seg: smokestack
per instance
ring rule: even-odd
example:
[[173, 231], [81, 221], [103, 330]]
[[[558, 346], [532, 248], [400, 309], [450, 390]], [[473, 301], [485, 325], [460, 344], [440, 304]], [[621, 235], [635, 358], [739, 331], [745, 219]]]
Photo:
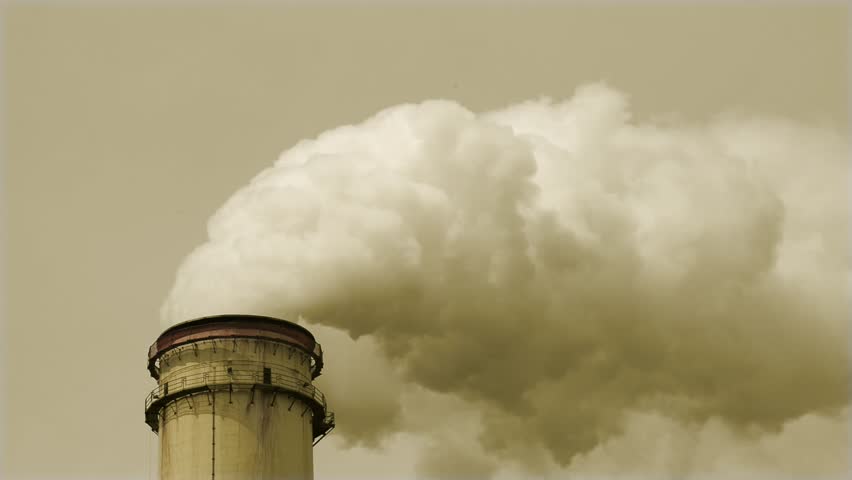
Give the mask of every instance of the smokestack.
[[334, 428], [334, 416], [328, 409], [323, 395], [311, 382], [322, 372], [323, 360], [321, 346], [307, 329], [285, 320], [257, 315], [217, 315], [180, 323], [164, 331], [149, 349], [148, 369], [158, 384], [145, 400], [145, 420], [160, 439], [160, 479], [165, 480], [184, 480], [199, 479], [228, 480], [265, 478], [311, 480], [313, 476], [312, 447]]

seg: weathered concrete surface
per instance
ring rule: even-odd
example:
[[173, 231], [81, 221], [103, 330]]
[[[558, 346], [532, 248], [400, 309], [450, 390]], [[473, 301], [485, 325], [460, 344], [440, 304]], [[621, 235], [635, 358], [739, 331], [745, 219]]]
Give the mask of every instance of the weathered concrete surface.
[[315, 392], [311, 383], [311, 356], [300, 348], [266, 340], [241, 338], [235, 339], [202, 340], [175, 348], [164, 353], [159, 361], [160, 374], [158, 392], [161, 396], [180, 392], [196, 385], [209, 387], [168, 401], [159, 411], [160, 457], [160, 479], [165, 480], [193, 480], [198, 479], [227, 480], [311, 480], [313, 476], [313, 460], [312, 453], [314, 404], [291, 391]]

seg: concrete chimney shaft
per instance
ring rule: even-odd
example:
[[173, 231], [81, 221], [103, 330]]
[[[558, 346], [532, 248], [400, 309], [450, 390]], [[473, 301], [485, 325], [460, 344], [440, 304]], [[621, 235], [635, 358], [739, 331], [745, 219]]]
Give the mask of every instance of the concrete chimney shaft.
[[165, 480], [245, 480], [262, 479], [313, 480], [312, 447], [334, 428], [334, 418], [327, 408], [325, 398], [311, 383], [320, 373], [323, 365], [322, 350], [309, 331], [293, 323], [275, 318], [249, 315], [221, 315], [188, 321], [167, 329], [149, 349], [148, 369], [159, 384], [145, 400], [145, 421], [160, 438], [160, 479]]

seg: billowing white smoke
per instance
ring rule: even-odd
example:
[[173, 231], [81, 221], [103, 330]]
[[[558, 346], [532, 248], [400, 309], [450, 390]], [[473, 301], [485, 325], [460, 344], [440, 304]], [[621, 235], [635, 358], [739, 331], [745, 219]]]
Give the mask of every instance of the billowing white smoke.
[[[209, 239], [186, 259], [162, 311], [164, 326], [203, 315], [233, 312], [265, 314], [343, 329], [386, 364], [390, 360], [404, 383], [459, 399], [482, 412], [481, 447], [489, 454], [525, 461], [542, 452], [561, 465], [595, 460], [607, 443], [630, 434], [630, 412], [661, 412], [690, 426], [716, 419], [731, 429], [773, 430], [810, 412], [835, 418], [847, 404], [848, 275], [847, 140], [842, 135], [777, 119], [722, 117], [702, 126], [631, 124], [624, 95], [605, 86], [589, 85], [565, 102], [533, 101], [478, 115], [449, 100], [391, 107], [359, 125], [339, 128], [298, 144], [226, 202], [208, 223]], [[371, 442], [401, 426], [402, 402], [389, 395], [350, 395], [329, 383], [336, 408], [353, 412], [351, 424], [341, 417], [341, 432], [353, 442]], [[382, 381], [364, 369], [362, 378], [375, 391]], [[369, 411], [370, 423], [353, 420], [357, 411]]]

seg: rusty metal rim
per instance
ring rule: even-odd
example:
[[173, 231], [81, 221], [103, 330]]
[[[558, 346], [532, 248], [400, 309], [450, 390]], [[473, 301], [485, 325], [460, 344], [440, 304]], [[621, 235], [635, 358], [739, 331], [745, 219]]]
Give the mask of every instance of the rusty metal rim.
[[[239, 314], [224, 314], [204, 317], [179, 323], [165, 330], [149, 348], [148, 370], [154, 379], [159, 379], [159, 370], [157, 366], [157, 360], [166, 352], [184, 345], [201, 341], [222, 338], [247, 338], [277, 342], [286, 344], [299, 348], [309, 355], [314, 359], [315, 367], [311, 377], [315, 378], [320, 375], [323, 365], [322, 351], [320, 345], [310, 331], [299, 325], [289, 321], [268, 316]], [[165, 338], [172, 336], [183, 330], [187, 330], [206, 325], [229, 325], [236, 327], [234, 331], [226, 333], [217, 332], [203, 338], [194, 337], [172, 343], [160, 348], [159, 344]], [[287, 330], [305, 335], [311, 344], [307, 345], [300, 342], [298, 338], [287, 339], [274, 336], [257, 335], [262, 328], [252, 328], [248, 325], [240, 325], [247, 321], [251, 321], [253, 327], [264, 326], [275, 327], [270, 329], [270, 333], [282, 334]], [[239, 333], [240, 327], [252, 333]]]
[[238, 322], [245, 320], [257, 321], [278, 326], [284, 325], [289, 328], [298, 330], [305, 334], [315, 341], [313, 334], [304, 327], [288, 320], [270, 316], [250, 314], [219, 314], [215, 315], [206, 316], [181, 322], [171, 326], [162, 332], [160, 336], [191, 326], [196, 326], [211, 323]]

